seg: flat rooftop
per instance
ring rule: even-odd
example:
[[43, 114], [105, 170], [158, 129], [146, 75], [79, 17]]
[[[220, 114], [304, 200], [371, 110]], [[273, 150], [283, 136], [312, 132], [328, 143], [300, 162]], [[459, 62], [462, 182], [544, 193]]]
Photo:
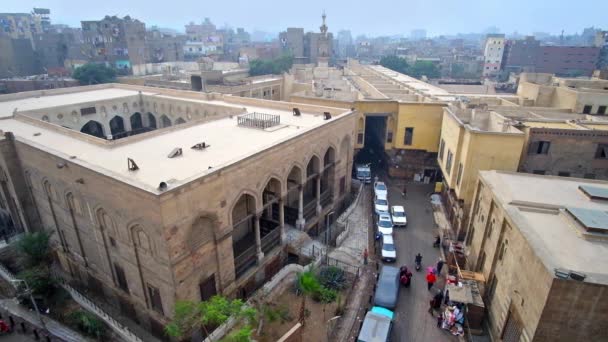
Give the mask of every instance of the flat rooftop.
[[431, 96], [446, 95], [450, 95], [450, 93], [444, 89], [430, 84], [412, 77], [392, 70], [379, 65], [375, 65], [371, 66], [367, 66], [371, 69], [374, 70], [391, 79], [413, 90], [421, 95]]
[[[138, 95], [139, 91], [119, 88], [108, 88], [104, 89], [98, 89], [86, 91], [80, 91], [54, 95], [44, 96], [35, 96], [11, 100], [2, 101], [0, 96], [0, 118], [11, 117], [15, 108], [19, 111], [40, 110], [47, 108], [66, 106], [83, 103], [115, 99]], [[145, 94], [152, 94], [150, 91]], [[86, 88], [85, 86], [78, 89]]]
[[[608, 237], [601, 233], [585, 234], [570, 211], [574, 212], [582, 217], [581, 222], [593, 222], [589, 220], [605, 217], [608, 210], [608, 199], [591, 199], [580, 187], [590, 187], [602, 193], [608, 192], [608, 182], [603, 181], [499, 171], [480, 171], [480, 177], [493, 191], [496, 198], [505, 209], [510, 217], [536, 254], [552, 274], [556, 268], [580, 272], [586, 275], [585, 281], [595, 283], [608, 284], [608, 269], [605, 264], [608, 259]], [[593, 212], [600, 215], [588, 215]]]
[[[0, 102], [1, 115], [0, 129], [5, 132], [13, 132], [17, 140], [56, 156], [158, 195], [159, 182], [167, 182], [169, 191], [173, 188], [209, 174], [329, 123], [349, 113], [349, 110], [234, 97], [226, 95], [189, 92], [142, 87], [109, 85], [116, 88], [104, 89], [84, 90], [70, 94], [47, 96]], [[193, 120], [186, 123], [116, 140], [106, 140], [43, 121], [12, 115], [12, 109], [17, 103], [21, 108], [45, 110], [45, 106], [63, 105], [139, 95], [140, 88], [146, 101], [161, 100], [174, 100], [181, 105], [191, 103], [233, 108], [236, 113], [260, 113], [272, 115], [280, 119], [280, 124], [266, 129], [237, 126], [238, 115], [225, 116], [211, 120]], [[128, 171], [126, 158], [132, 158], [140, 169], [135, 171]], [[174, 148], [182, 148], [183, 155], [172, 158], [167, 158]], [[203, 142], [210, 147], [198, 151], [190, 147]], [[302, 116], [293, 116], [292, 107], [300, 108]], [[332, 113], [331, 120], [324, 120], [323, 114], [326, 110]]]
[[521, 125], [533, 128], [588, 130], [608, 130], [608, 119], [601, 116], [571, 113], [557, 110], [552, 108], [543, 108], [512, 106], [497, 106], [470, 108], [463, 108], [457, 105], [450, 105], [447, 110], [463, 124], [472, 130], [487, 132], [516, 133], [520, 130], [516, 126]]

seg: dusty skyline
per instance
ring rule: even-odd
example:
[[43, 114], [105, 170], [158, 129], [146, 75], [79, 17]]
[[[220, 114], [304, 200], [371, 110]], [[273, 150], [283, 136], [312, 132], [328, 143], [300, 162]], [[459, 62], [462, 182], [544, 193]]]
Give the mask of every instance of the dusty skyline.
[[557, 34], [563, 30], [568, 34], [580, 32], [585, 27], [606, 25], [605, 15], [608, 11], [608, 1], [582, 0], [576, 2], [561, 0], [554, 1], [542, 0], [483, 1], [465, 0], [428, 0], [392, 1], [388, 0], [366, 1], [331, 1], [310, 0], [298, 5], [288, 2], [261, 0], [253, 2], [242, 0], [207, 2], [191, 0], [176, 0], [161, 4], [140, 0], [123, 1], [111, 0], [84, 3], [76, 0], [17, 1], [11, 0], [0, 8], [1, 12], [28, 12], [34, 7], [51, 8], [51, 20], [56, 23], [80, 26], [80, 20], [97, 20], [106, 15], [131, 16], [145, 22], [147, 26], [155, 25], [183, 31], [185, 24], [191, 21], [199, 22], [208, 16], [219, 28], [227, 24], [233, 27], [243, 27], [249, 31], [258, 30], [276, 33], [288, 27], [303, 27], [307, 30], [318, 30], [323, 10], [327, 12], [330, 31], [336, 32], [342, 29], [350, 29], [354, 35], [364, 34], [373, 36], [402, 34], [407, 35], [414, 29], [426, 29], [429, 36], [460, 33], [481, 32], [488, 27], [496, 26], [503, 32], [510, 33], [516, 31], [521, 34], [531, 34], [535, 32], [546, 32]]

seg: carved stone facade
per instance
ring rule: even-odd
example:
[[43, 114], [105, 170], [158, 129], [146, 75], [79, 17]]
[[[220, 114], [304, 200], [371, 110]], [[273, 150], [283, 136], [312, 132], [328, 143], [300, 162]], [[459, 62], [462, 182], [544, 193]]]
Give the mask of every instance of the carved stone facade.
[[[104, 297], [127, 315], [162, 338], [162, 326], [172, 315], [175, 301], [181, 299], [202, 300], [216, 293], [245, 297], [278, 271], [286, 256], [283, 247], [286, 226], [308, 231], [323, 224], [327, 213], [338, 207], [349, 192], [356, 115], [347, 110], [227, 97], [221, 101], [235, 101], [232, 105], [188, 107], [179, 99], [166, 96], [163, 101], [123, 99], [111, 101], [128, 104], [124, 111], [106, 100], [92, 103], [105, 131], [111, 112], [126, 118], [132, 114], [132, 106], [158, 117], [160, 113], [193, 121], [183, 125], [184, 130], [231, 117], [249, 106], [287, 112], [297, 105], [308, 121], [319, 123], [309, 127], [288, 128], [289, 124], [263, 134], [286, 134], [280, 131], [292, 129], [298, 133], [210, 172], [181, 181], [168, 180], [168, 189], [151, 189], [137, 184], [145, 174], [140, 170], [117, 175], [101, 165], [88, 165], [85, 152], [71, 156], [56, 152], [53, 147], [33, 143], [26, 133], [30, 126], [40, 128], [42, 137], [57, 134], [73, 137], [74, 144], [97, 145], [118, 148], [147, 142], [183, 130], [178, 127], [163, 128], [157, 123], [158, 130], [118, 140], [106, 140], [78, 133], [84, 120], [76, 108], [71, 130], [53, 125], [59, 113], [72, 108], [57, 108], [31, 111], [19, 118], [13, 117], [15, 133], [6, 133], [0, 144], [0, 165], [3, 171], [24, 230], [31, 231], [42, 229], [52, 232], [52, 243], [66, 276]], [[323, 116], [306, 114], [318, 110], [334, 113], [332, 120], [324, 121]], [[153, 89], [175, 97], [182, 96], [182, 92]], [[214, 151], [186, 151], [190, 156]], [[192, 96], [222, 96], [185, 93], [183, 97]], [[28, 128], [18, 131], [25, 124]]]

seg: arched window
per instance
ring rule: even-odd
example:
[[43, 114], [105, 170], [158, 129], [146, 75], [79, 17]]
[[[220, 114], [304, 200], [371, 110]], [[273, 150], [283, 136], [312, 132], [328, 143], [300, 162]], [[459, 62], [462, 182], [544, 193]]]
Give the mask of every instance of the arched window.
[[133, 242], [137, 248], [141, 251], [145, 253], [153, 253], [152, 243], [148, 235], [143, 227], [139, 225], [135, 225], [135, 226], [131, 228]]
[[74, 213], [75, 214], [82, 215], [83, 211], [82, 204], [80, 200], [76, 197], [75, 197], [73, 193], [68, 193], [66, 196], [66, 201], [69, 207]]

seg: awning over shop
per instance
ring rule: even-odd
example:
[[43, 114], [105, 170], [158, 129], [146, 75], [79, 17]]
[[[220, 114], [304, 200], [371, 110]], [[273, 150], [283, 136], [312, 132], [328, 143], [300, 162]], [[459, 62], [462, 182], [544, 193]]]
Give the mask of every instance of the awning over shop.
[[465, 304], [474, 303], [474, 302], [470, 287], [468, 284], [462, 284], [462, 286], [457, 286], [449, 283], [446, 287], [447, 290], [449, 290], [449, 296], [450, 300], [457, 302], [463, 303]]

